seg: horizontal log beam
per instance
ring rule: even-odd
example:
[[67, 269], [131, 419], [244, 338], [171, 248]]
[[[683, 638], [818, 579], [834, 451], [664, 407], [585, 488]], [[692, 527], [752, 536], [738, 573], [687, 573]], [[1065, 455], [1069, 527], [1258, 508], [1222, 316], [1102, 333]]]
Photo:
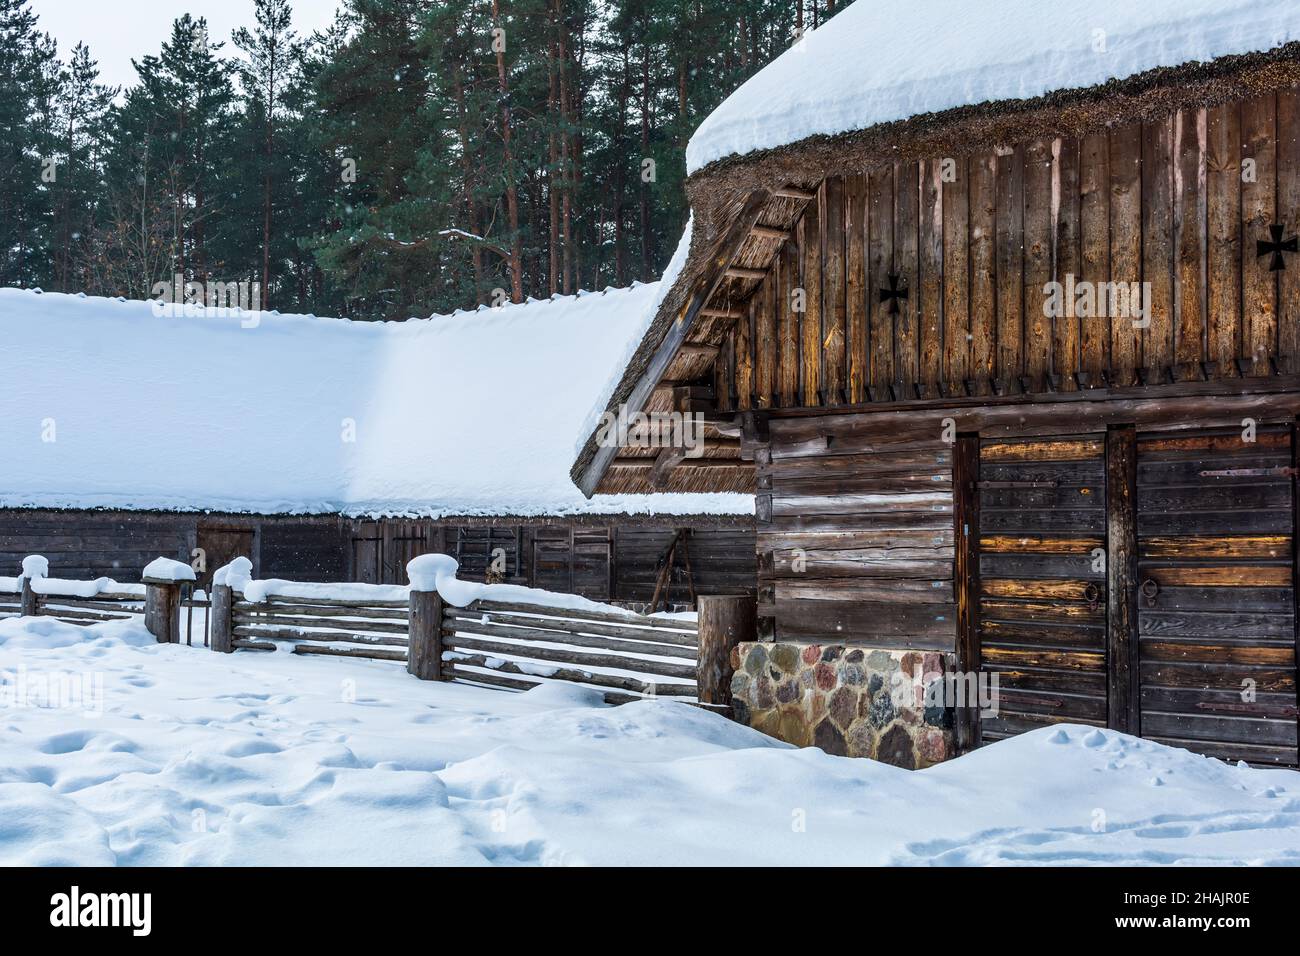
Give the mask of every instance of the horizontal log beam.
[[768, 274], [767, 270], [735, 266], [730, 266], [725, 271], [725, 276], [732, 279], [753, 280], [761, 280], [766, 278]]
[[772, 196], [777, 198], [792, 199], [806, 201], [815, 198], [816, 192], [795, 186], [784, 186], [776, 188], [772, 192]]
[[787, 229], [764, 225], [755, 225], [751, 231], [751, 236], [766, 239], [775, 239], [784, 240], [790, 238], [790, 233]]

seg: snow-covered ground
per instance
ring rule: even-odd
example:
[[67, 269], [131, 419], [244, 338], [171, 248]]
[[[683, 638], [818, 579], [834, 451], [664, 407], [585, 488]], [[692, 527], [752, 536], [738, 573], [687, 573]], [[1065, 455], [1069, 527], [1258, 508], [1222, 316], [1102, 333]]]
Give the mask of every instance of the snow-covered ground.
[[[135, 621], [80, 628], [40, 617], [0, 620], [0, 862], [14, 864], [764, 864], [1092, 864], [1247, 863], [1300, 864], [1300, 773], [1238, 767], [1109, 732], [1069, 726], [1029, 734], [920, 773], [792, 748], [697, 708], [660, 700], [606, 708], [589, 692], [552, 685], [525, 694], [415, 681], [397, 664], [243, 652], [228, 656], [180, 645], [157, 645]], [[53, 686], [73, 691], [60, 703], [44, 693]]]

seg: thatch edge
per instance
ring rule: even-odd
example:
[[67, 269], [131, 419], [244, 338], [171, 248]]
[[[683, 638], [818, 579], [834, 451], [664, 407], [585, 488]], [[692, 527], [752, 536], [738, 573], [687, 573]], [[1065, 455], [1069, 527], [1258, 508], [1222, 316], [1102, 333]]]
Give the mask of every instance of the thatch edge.
[[[725, 209], [735, 209], [749, 190], [785, 185], [813, 188], [828, 176], [863, 171], [891, 162], [939, 156], [958, 156], [1042, 137], [1077, 136], [1105, 127], [1167, 116], [1183, 109], [1209, 107], [1300, 85], [1300, 40], [1273, 49], [1154, 69], [1091, 87], [1058, 91], [1028, 99], [986, 102], [915, 116], [833, 136], [817, 135], [787, 145], [716, 160], [688, 177], [685, 190], [696, 221], [686, 262], [615, 387], [606, 410], [613, 411], [626, 401], [705, 266], [700, 254], [726, 226]], [[570, 476], [582, 492], [590, 498], [604, 475], [589, 475], [598, 447], [592, 430], [571, 468]]]

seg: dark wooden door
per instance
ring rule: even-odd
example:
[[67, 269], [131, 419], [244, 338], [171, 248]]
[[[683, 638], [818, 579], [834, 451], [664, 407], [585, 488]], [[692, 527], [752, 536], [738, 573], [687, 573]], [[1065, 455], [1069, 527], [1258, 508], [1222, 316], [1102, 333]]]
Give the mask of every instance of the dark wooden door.
[[1240, 430], [1143, 436], [1139, 439], [1137, 494], [1139, 570], [1138, 594], [1140, 733], [1147, 737], [1223, 758], [1293, 765], [1297, 763], [1296, 650], [1293, 535], [1295, 524], [1292, 437], [1289, 427], [1260, 428], [1249, 442]]
[[1057, 722], [1107, 725], [1106, 579], [1104, 553], [1106, 534], [1105, 435], [1084, 435], [1018, 440], [981, 441], [979, 483], [979, 582], [978, 630], [982, 670], [998, 676], [998, 713], [981, 721], [982, 739], [992, 741]]
[[202, 550], [204, 557], [204, 571], [196, 575], [198, 587], [206, 591], [210, 589], [213, 573], [237, 557], [245, 557], [256, 562], [254, 551], [255, 538], [253, 530], [200, 526], [197, 530], [197, 547]]

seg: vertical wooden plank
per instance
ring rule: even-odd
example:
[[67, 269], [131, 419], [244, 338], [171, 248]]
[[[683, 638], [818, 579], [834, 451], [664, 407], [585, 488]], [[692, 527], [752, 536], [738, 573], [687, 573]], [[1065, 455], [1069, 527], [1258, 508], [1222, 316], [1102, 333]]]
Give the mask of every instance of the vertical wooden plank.
[[[1063, 288], [1074, 283], [1079, 276], [1079, 162], [1080, 144], [1076, 138], [1057, 138], [1052, 145], [1054, 162], [1053, 169], [1053, 277]], [[1080, 368], [1080, 330], [1078, 318], [1070, 308], [1064, 315], [1053, 320], [1053, 372], [1059, 377], [1061, 391], [1077, 390], [1076, 374]]]
[[970, 285], [969, 240], [969, 174], [965, 157], [950, 158], [956, 173], [943, 181], [943, 258], [944, 344], [943, 381], [957, 394], [964, 394], [963, 384], [969, 372], [970, 330], [969, 290]]
[[714, 391], [716, 408], [721, 411], [732, 411], [731, 396], [735, 383], [735, 325], [724, 335], [718, 355], [714, 365]]
[[768, 276], [759, 287], [754, 315], [754, 388], [759, 408], [769, 408], [775, 388], [776, 342], [776, 327], [774, 301], [774, 289], [777, 284], [780, 253], [778, 248], [773, 255], [773, 263]]
[[997, 186], [996, 157], [989, 153], [970, 157], [968, 165], [970, 180], [970, 241], [971, 291], [970, 306], [971, 322], [970, 363], [968, 377], [974, 381], [977, 394], [988, 394], [995, 367], [995, 346], [997, 335], [995, 250]]
[[[978, 614], [979, 610], [980, 581], [978, 544], [980, 535], [978, 486], [980, 461], [980, 447], [978, 435], [963, 434], [957, 437], [953, 452], [954, 539], [954, 582], [957, 604], [957, 658], [958, 680], [966, 687], [972, 686], [966, 675], [979, 675], [981, 667]], [[966, 752], [980, 745], [978, 700], [970, 706], [958, 708], [956, 712], [956, 727], [958, 752]]]
[[1107, 549], [1106, 555], [1107, 595], [1108, 727], [1128, 733], [1140, 735], [1139, 697], [1138, 693], [1137, 584], [1138, 565], [1136, 499], [1137, 451], [1136, 430], [1131, 426], [1112, 426], [1106, 434]]
[[1053, 342], [1052, 319], [1045, 314], [1046, 297], [1045, 285], [1052, 280], [1051, 253], [1053, 230], [1051, 215], [1051, 198], [1054, 175], [1051, 140], [1035, 139], [1025, 145], [1024, 156], [1024, 372], [1034, 389], [1044, 389], [1046, 376], [1050, 369], [1050, 358]]
[[1240, 288], [1242, 257], [1241, 226], [1241, 138], [1239, 104], [1234, 103], [1207, 110], [1207, 216], [1208, 220], [1207, 317], [1208, 360], [1216, 364], [1220, 375], [1230, 375], [1237, 354], [1242, 313]]
[[919, 163], [919, 289], [919, 298], [921, 321], [920, 378], [926, 385], [936, 385], [942, 379], [943, 305], [942, 299], [943, 263], [943, 195], [941, 187], [941, 171], [937, 159]]
[[824, 404], [837, 405], [843, 403], [846, 378], [845, 331], [846, 316], [844, 183], [842, 177], [828, 177], [825, 183], [824, 265], [823, 280], [823, 312], [821, 338], [823, 379], [822, 384]]
[[780, 281], [777, 287], [776, 311], [779, 317], [780, 351], [779, 369], [781, 406], [792, 407], [797, 405], [799, 394], [799, 350], [798, 339], [800, 314], [793, 310], [793, 292], [800, 282], [799, 264], [801, 257], [798, 241], [802, 234], [801, 224], [796, 230], [796, 237], [783, 244], [780, 257]]
[[998, 149], [997, 156], [996, 266], [997, 278], [997, 353], [994, 377], [1004, 383], [1015, 382], [1023, 370], [1022, 346], [1024, 335], [1023, 309], [1024, 301], [1023, 289], [1024, 285], [1023, 258], [1024, 157], [1021, 147]]
[[899, 302], [899, 313], [895, 320], [894, 379], [904, 387], [904, 393], [896, 396], [901, 399], [915, 396], [914, 391], [906, 391], [920, 380], [921, 301], [918, 280], [919, 268], [918, 253], [919, 231], [918, 226], [919, 204], [919, 165], [915, 162], [894, 163], [894, 183], [893, 270], [899, 277], [899, 284], [907, 288], [908, 298]]
[[[1109, 145], [1107, 132], [1087, 134], [1081, 144], [1080, 174], [1081, 278], [1093, 284], [1107, 281], [1109, 269], [1110, 220]], [[1101, 373], [1107, 367], [1109, 359], [1109, 329], [1106, 323], [1093, 318], [1080, 317], [1081, 367], [1088, 377], [1088, 387], [1096, 387], [1102, 384]]]
[[825, 190], [824, 186], [818, 190], [817, 197], [806, 204], [803, 219], [803, 254], [801, 287], [804, 291], [806, 311], [799, 317], [801, 325], [800, 343], [801, 353], [801, 403], [805, 406], [819, 405], [819, 391], [822, 385], [821, 374], [821, 340], [823, 237]]
[[1241, 105], [1242, 124], [1243, 164], [1241, 204], [1242, 226], [1242, 305], [1244, 322], [1239, 355], [1250, 363], [1256, 376], [1270, 374], [1269, 357], [1277, 353], [1277, 274], [1269, 269], [1271, 256], [1257, 256], [1256, 240], [1269, 238], [1269, 226], [1277, 221], [1276, 98], [1270, 93], [1246, 100]]
[[1176, 292], [1174, 303], [1174, 363], [1182, 367], [1179, 378], [1190, 379], [1189, 364], [1208, 360], [1205, 343], [1207, 332], [1206, 222], [1207, 218], [1207, 111], [1201, 108], [1181, 111], [1173, 117], [1173, 227], [1175, 248]]
[[737, 408], [744, 410], [751, 408], [751, 399], [754, 389], [752, 346], [752, 327], [755, 320], [754, 314], [756, 306], [755, 300], [752, 296], [749, 301], [742, 309], [743, 313], [735, 322], [734, 338], [735, 346], [735, 367], [734, 372]]
[[1151, 370], [1174, 365], [1173, 324], [1174, 269], [1173, 264], [1173, 116], [1143, 124], [1142, 189], [1144, 218], [1142, 234], [1142, 279], [1150, 293], [1148, 323], [1142, 337], [1143, 365]]
[[869, 172], [868, 248], [869, 259], [868, 276], [868, 303], [870, 310], [870, 339], [871, 349], [869, 383], [873, 388], [883, 386], [893, 381], [894, 321], [889, 302], [880, 302], [880, 290], [888, 287], [888, 276], [892, 268], [893, 231], [893, 168], [887, 166]]
[[[1300, 93], [1293, 89], [1278, 92], [1277, 156], [1278, 178], [1278, 222], [1284, 226], [1284, 238], [1300, 234]], [[1290, 256], [1293, 261], [1277, 275], [1279, 285], [1278, 296], [1279, 366], [1283, 372], [1300, 372], [1300, 264], [1294, 261], [1300, 257]]]
[[[1142, 206], [1141, 181], [1142, 129], [1140, 124], [1132, 123], [1112, 130], [1110, 138], [1110, 281], [1125, 284], [1128, 290], [1140, 289], [1142, 274]], [[1142, 366], [1141, 343], [1142, 332], [1131, 315], [1119, 315], [1121, 300], [1113, 301], [1109, 311], [1113, 313], [1105, 322], [1109, 325], [1112, 345], [1110, 363], [1114, 381], [1121, 385], [1132, 385], [1135, 380], [1135, 370]]]
[[866, 252], [867, 187], [865, 174], [854, 174], [846, 178], [845, 202], [846, 210], [846, 327], [848, 362], [848, 380], [849, 402], [860, 403], [866, 399], [866, 385], [869, 372], [868, 341], [869, 310], [867, 301]]

